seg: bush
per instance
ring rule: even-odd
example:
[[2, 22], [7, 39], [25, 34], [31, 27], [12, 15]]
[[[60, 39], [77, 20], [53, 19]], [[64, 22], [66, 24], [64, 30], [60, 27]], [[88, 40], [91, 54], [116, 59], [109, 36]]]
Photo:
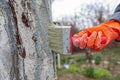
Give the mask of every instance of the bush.
[[85, 68], [85, 71], [83, 72], [85, 76], [86, 75], [87, 77], [94, 78], [94, 68], [90, 66], [90, 67]]
[[74, 65], [70, 66], [71, 67], [67, 70], [71, 73], [79, 72], [78, 71], [78, 67]]
[[102, 60], [102, 58], [100, 54], [95, 54], [93, 58], [94, 58], [95, 62], [96, 65], [100, 64], [100, 63]]
[[112, 76], [112, 75], [108, 70], [104, 69], [94, 69], [94, 68], [90, 66], [91, 67], [88, 67], [83, 70], [81, 70], [81, 74], [83, 74], [88, 77], [93, 78], [99, 79], [103, 79], [103, 78]]
[[108, 70], [104, 69], [95, 69], [94, 73], [94, 77], [97, 78], [102, 78], [112, 76], [112, 75]]
[[85, 56], [81, 56], [75, 60], [80, 63], [85, 63], [87, 59], [87, 57]]
[[120, 80], [120, 74], [116, 75], [118, 76], [115, 76], [113, 80]]

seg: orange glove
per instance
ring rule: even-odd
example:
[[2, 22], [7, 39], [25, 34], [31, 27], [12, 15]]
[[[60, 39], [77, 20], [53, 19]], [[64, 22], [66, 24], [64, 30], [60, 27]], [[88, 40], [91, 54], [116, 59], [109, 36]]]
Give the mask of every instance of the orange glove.
[[118, 22], [114, 20], [110, 20], [110, 21], [105, 22], [99, 25], [100, 26], [95, 26], [91, 28], [86, 29], [76, 34], [72, 37], [73, 45], [82, 49], [86, 48], [87, 47], [97, 51], [103, 50], [102, 49], [111, 42], [116, 39], [119, 40], [120, 40], [120, 22]]

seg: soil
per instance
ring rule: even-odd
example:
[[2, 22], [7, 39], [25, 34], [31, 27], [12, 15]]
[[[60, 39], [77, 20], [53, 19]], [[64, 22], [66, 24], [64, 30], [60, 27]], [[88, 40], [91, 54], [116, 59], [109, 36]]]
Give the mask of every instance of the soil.
[[89, 78], [88, 78], [84, 76], [77, 73], [71, 74], [73, 73], [69, 73], [67, 74], [63, 74], [65, 75], [58, 76], [58, 80], [94, 80]]

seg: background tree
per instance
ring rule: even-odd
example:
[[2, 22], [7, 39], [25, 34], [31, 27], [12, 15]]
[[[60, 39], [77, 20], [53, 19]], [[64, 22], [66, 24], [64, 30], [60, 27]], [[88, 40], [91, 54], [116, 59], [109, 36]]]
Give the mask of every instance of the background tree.
[[51, 52], [49, 46], [48, 35], [47, 30], [49, 23], [51, 20], [51, 0], [0, 0], [0, 80], [55, 80], [56, 77], [55, 70], [52, 53]]
[[84, 4], [81, 6], [75, 9], [75, 11], [73, 15], [69, 16], [63, 16], [61, 20], [60, 21], [63, 25], [67, 25], [65, 24], [70, 25], [70, 24], [75, 25], [73, 26], [79, 30], [79, 31], [85, 29], [83, 28], [87, 28], [93, 26], [98, 25], [103, 22], [109, 19], [109, 18], [112, 13], [112, 8], [110, 8], [110, 4], [106, 3], [108, 2], [103, 2], [105, 3], [98, 1], [96, 1], [88, 4]]
[[80, 17], [76, 19], [79, 19], [77, 20], [78, 24], [78, 26], [81, 26], [79, 27], [81, 31], [83, 29], [85, 28], [88, 28], [89, 27], [98, 25], [105, 21], [109, 19], [109, 18], [112, 13], [112, 11], [110, 7], [110, 6], [111, 5], [106, 2], [102, 3], [104, 2], [97, 1], [96, 2], [87, 4], [88, 5], [84, 5], [79, 9], [80, 8], [76, 9], [78, 11], [75, 13], [75, 17], [76, 16]]

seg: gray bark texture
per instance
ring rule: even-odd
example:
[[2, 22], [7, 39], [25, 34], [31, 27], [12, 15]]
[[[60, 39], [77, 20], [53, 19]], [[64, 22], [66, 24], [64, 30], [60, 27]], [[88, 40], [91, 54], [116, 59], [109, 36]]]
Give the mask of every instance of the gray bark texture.
[[50, 0], [0, 0], [0, 80], [55, 80], [56, 76], [55, 65], [54, 66], [53, 56], [50, 50], [49, 46], [48, 33], [48, 29], [49, 23], [51, 19], [51, 12], [50, 7], [51, 5]]

